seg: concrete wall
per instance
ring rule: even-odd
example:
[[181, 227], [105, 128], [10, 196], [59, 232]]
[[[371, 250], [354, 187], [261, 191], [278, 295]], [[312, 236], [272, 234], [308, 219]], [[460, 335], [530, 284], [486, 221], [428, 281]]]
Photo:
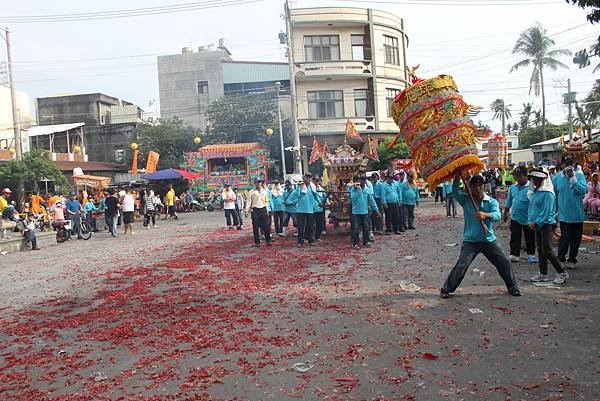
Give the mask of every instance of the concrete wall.
[[[9, 147], [14, 146], [14, 138], [12, 110], [12, 104], [10, 94], [10, 89], [0, 85], [0, 149], [6, 149]], [[30, 127], [34, 119], [30, 110], [30, 102], [29, 95], [24, 92], [16, 91], [17, 103], [16, 101], [20, 116], [21, 128], [26, 129]]]
[[[208, 105], [213, 101], [223, 97], [223, 79], [221, 61], [232, 59], [226, 50], [217, 50], [207, 50], [200, 52], [189, 52], [180, 54], [158, 57], [158, 70], [160, 105], [161, 118], [178, 118], [197, 129], [204, 130], [207, 122], [206, 113]], [[198, 81], [208, 81], [208, 93], [199, 94], [197, 85]]]
[[115, 151], [119, 149], [127, 150], [132, 142], [135, 142], [137, 138], [137, 125], [133, 123], [127, 123], [123, 124], [112, 124], [99, 127], [93, 127], [92, 129], [84, 130], [84, 136], [88, 161], [111, 162], [116, 162]]

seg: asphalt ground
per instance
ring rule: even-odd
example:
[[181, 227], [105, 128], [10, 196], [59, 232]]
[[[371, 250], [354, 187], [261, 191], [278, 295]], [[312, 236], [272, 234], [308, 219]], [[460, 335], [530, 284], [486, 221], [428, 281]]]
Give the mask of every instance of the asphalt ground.
[[[564, 286], [553, 288], [535, 287], [526, 280], [537, 272], [537, 265], [513, 263], [523, 297], [507, 296], [502, 280], [483, 256], [478, 256], [457, 293], [448, 300], [439, 299], [439, 288], [458, 257], [462, 235], [462, 219], [446, 218], [443, 208], [426, 199], [417, 211], [417, 228], [401, 235], [377, 236], [373, 248], [352, 249], [347, 226], [337, 235], [328, 234], [314, 247], [297, 248], [294, 237], [274, 238], [273, 245], [254, 248], [250, 230], [234, 231], [224, 230], [222, 213], [201, 212], [181, 215], [179, 221], [160, 221], [158, 230], [137, 229], [136, 235], [112, 239], [107, 233], [96, 233], [90, 241], [70, 241], [40, 251], [0, 256], [0, 400], [472, 400], [599, 400], [599, 270], [598, 242], [583, 243], [578, 267]], [[508, 227], [495, 230], [500, 242], [508, 249]]]

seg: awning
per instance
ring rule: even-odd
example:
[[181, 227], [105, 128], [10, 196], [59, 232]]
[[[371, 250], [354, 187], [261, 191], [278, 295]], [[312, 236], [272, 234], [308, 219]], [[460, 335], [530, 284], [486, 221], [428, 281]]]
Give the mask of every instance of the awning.
[[81, 127], [86, 124], [82, 122], [80, 123], [63, 124], [47, 125], [37, 126], [29, 128], [27, 131], [29, 137], [41, 136], [50, 135], [50, 134], [64, 132]]
[[155, 172], [143, 175], [141, 178], [151, 180], [162, 180], [177, 179], [181, 179], [181, 178], [190, 180], [199, 178], [201, 174], [190, 172], [184, 170], [172, 169], [165, 169], [161, 170]]

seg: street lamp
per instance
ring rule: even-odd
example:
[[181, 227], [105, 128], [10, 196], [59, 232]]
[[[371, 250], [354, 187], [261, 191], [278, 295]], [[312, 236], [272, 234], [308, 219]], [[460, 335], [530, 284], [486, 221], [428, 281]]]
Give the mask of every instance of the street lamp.
[[280, 142], [281, 154], [282, 172], [283, 176], [283, 181], [285, 181], [287, 173], [286, 171], [286, 167], [284, 147], [282, 128], [281, 112], [279, 98], [280, 94], [281, 82], [277, 81], [275, 84], [276, 88], [277, 104], [278, 119], [279, 129]]

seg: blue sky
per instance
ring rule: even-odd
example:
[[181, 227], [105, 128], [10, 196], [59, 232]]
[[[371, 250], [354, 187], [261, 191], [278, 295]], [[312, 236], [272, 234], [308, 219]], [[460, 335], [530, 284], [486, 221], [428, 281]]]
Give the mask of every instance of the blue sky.
[[[0, 17], [0, 25], [9, 27], [12, 32], [16, 82], [19, 90], [27, 91], [32, 98], [62, 93], [101, 92], [134, 102], [144, 107], [150, 99], [159, 100], [156, 55], [179, 53], [183, 46], [199, 46], [217, 42], [220, 37], [226, 37], [235, 60], [285, 60], [276, 35], [285, 27], [281, 16], [283, 5], [282, 1], [265, 0], [254, 3], [178, 13], [130, 18], [52, 23], [9, 24]], [[584, 11], [561, 0], [455, 0], [410, 0], [400, 3], [386, 0], [365, 2], [300, 0], [292, 2], [292, 7], [333, 6], [371, 7], [393, 12], [404, 19], [410, 42], [408, 57], [410, 65], [421, 64], [420, 74], [424, 77], [442, 73], [453, 74], [467, 101], [486, 107], [496, 98], [504, 98], [514, 111], [515, 119], [524, 102], [531, 101], [538, 107], [540, 99], [527, 96], [530, 70], [509, 74], [508, 69], [521, 58], [510, 53], [520, 32], [539, 20], [553, 34], [558, 48], [568, 48], [574, 52], [593, 43], [599, 32], [599, 28], [586, 22]], [[19, 2], [11, 0], [3, 3], [3, 16], [39, 15], [101, 11], [180, 4], [184, 0], [167, 3], [155, 0], [141, 0], [90, 2], [63, 0], [56, 2], [37, 0]], [[561, 94], [566, 91], [566, 79], [570, 77], [580, 99], [589, 91], [594, 80], [591, 67], [581, 70], [572, 64], [570, 56], [563, 60], [571, 69], [547, 73], [547, 90], [548, 118], [553, 122], [566, 121], [566, 109], [561, 103]], [[480, 118], [495, 128], [499, 126], [488, 111], [481, 113]], [[0, 61], [5, 58], [4, 46], [0, 43]]]

